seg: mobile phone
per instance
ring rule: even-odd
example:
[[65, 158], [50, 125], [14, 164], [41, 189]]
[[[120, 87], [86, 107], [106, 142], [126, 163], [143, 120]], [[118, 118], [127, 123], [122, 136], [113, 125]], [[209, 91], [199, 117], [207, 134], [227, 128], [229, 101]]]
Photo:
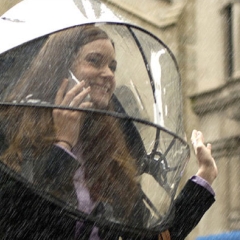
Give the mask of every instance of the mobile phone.
[[[69, 81], [67, 89], [67, 92], [71, 89], [77, 84], [80, 83], [80, 82], [72, 72], [72, 71], [69, 70], [69, 74], [68, 79]], [[87, 94], [87, 95], [84, 99], [84, 100], [82, 101], [87, 102], [91, 101], [91, 98], [89, 94]], [[83, 89], [85, 89], [84, 87]]]

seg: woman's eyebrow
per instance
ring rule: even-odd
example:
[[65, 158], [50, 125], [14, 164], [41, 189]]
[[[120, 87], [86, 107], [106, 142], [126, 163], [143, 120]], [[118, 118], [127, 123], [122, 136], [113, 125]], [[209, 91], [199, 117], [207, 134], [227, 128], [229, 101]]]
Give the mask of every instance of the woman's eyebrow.
[[[97, 52], [93, 52], [95, 51], [89, 53], [85, 56], [87, 57], [92, 56], [96, 56], [102, 58], [106, 58], [106, 57], [103, 53]], [[115, 58], [110, 62], [116, 64], [117, 66], [117, 61]]]
[[92, 51], [94, 52], [89, 52], [86, 56], [96, 55], [99, 56], [103, 56], [103, 54], [98, 52]]

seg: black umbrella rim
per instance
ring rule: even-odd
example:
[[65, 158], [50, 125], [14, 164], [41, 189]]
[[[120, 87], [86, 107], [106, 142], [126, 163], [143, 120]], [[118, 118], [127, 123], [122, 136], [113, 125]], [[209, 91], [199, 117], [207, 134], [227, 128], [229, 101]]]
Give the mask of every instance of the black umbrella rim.
[[87, 108], [82, 108], [78, 107], [78, 108], [67, 106], [62, 106], [44, 103], [39, 104], [33, 103], [35, 104], [29, 103], [23, 103], [1, 102], [0, 100], [0, 106], [13, 107], [24, 107], [39, 108], [54, 109], [58, 109], [75, 111], [79, 111], [91, 113], [101, 114], [125, 120], [132, 121], [146, 125], [153, 127], [166, 133], [172, 136], [176, 139], [180, 141], [183, 145], [186, 145], [190, 154], [190, 148], [188, 142], [184, 139], [180, 137], [175, 133], [168, 129], [157, 124], [140, 118], [134, 117], [132, 117], [126, 114], [110, 111], [106, 110], [102, 110]]

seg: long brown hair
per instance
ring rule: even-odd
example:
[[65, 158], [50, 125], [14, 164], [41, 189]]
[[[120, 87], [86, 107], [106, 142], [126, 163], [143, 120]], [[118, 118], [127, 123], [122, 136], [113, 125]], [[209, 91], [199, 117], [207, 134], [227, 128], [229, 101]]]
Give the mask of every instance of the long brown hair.
[[[82, 153], [84, 161], [85, 175], [85, 180], [90, 192], [91, 198], [97, 201], [106, 201], [115, 205], [119, 210], [119, 217], [129, 215], [131, 209], [138, 194], [138, 185], [136, 179], [137, 171], [135, 159], [131, 157], [118, 121], [118, 119], [102, 115], [88, 113], [85, 122], [80, 133], [79, 141], [82, 145]], [[85, 27], [76, 27], [50, 35], [32, 63], [29, 70], [24, 74], [8, 97], [8, 101], [20, 101], [25, 98], [28, 94], [32, 94], [36, 98], [45, 101], [53, 103], [56, 94], [61, 82], [67, 75], [68, 71], [74, 60], [79, 49], [87, 43], [99, 39], [109, 39], [107, 33], [96, 27], [89, 26]], [[7, 125], [11, 130], [6, 131], [6, 138], [8, 147], [0, 159], [16, 171], [21, 171], [21, 162], [23, 161], [22, 152], [23, 148], [33, 148], [35, 153], [37, 154], [52, 145], [55, 140], [55, 131], [52, 116], [51, 109], [32, 108], [25, 108], [11, 107], [13, 108], [2, 109], [2, 118], [9, 118], [10, 120]]]
[[21, 165], [24, 157], [22, 151], [31, 149], [31, 152], [35, 158], [36, 157], [43, 152], [50, 148], [51, 145], [54, 144], [54, 137], [55, 133], [52, 116], [52, 109], [44, 108], [8, 106], [1, 106], [0, 109], [1, 135], [2, 133], [4, 136], [4, 145], [7, 147], [0, 157], [0, 160], [12, 169], [17, 172], [21, 172]]
[[85, 123], [83, 126], [80, 134], [82, 138], [80, 140], [81, 144], [86, 183], [90, 191], [90, 194], [93, 200], [101, 201], [105, 201], [114, 205], [118, 211], [118, 217], [125, 217], [130, 213], [134, 203], [138, 194], [137, 175], [136, 161], [132, 157], [121, 129], [119, 119], [105, 115], [88, 113], [86, 117]]

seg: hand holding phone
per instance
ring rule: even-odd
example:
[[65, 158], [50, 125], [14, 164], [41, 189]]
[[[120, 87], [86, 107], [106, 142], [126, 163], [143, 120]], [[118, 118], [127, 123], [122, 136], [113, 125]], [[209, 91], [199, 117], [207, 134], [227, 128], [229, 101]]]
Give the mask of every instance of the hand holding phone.
[[[72, 71], [69, 70], [69, 74], [68, 79], [69, 81], [67, 89], [67, 92], [71, 89], [77, 84], [80, 83], [80, 82], [72, 72]], [[83, 101], [84, 102], [90, 102], [91, 100], [91, 98], [89, 94], [88, 94]], [[85, 89], [84, 87], [83, 89]]]

